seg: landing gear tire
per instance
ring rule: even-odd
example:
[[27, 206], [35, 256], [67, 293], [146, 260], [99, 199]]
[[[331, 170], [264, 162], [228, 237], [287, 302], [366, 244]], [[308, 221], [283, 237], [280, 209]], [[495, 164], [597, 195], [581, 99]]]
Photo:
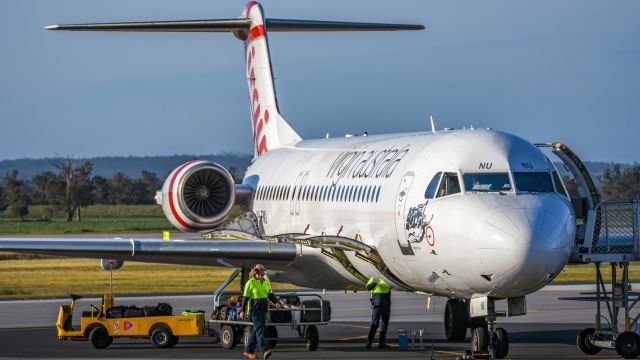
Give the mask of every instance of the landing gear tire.
[[587, 355], [594, 355], [598, 353], [602, 350], [600, 347], [593, 345], [589, 338], [595, 333], [595, 328], [587, 328], [580, 333], [577, 338], [577, 345], [582, 352]]
[[492, 357], [499, 359], [504, 358], [508, 355], [509, 347], [509, 343], [508, 334], [506, 330], [502, 328], [496, 328], [492, 341], [491, 352]]
[[474, 328], [471, 335], [471, 349], [473, 353], [479, 352], [486, 353], [488, 349], [489, 341], [489, 335], [488, 330], [482, 327]]
[[466, 335], [468, 322], [467, 319], [467, 310], [464, 301], [457, 299], [449, 299], [446, 304], [444, 318], [444, 327], [446, 339], [449, 341], [463, 341]]
[[640, 353], [640, 336], [633, 332], [623, 332], [617, 336], [615, 343], [616, 352], [621, 356], [626, 359], [632, 359], [637, 357]]

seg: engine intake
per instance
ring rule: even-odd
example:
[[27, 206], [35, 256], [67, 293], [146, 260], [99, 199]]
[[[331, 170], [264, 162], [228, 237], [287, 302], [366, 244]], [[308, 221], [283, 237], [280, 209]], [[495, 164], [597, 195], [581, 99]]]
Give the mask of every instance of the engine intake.
[[182, 165], [173, 171], [165, 181], [162, 191], [157, 196], [157, 201], [162, 204], [163, 211], [171, 223], [177, 228], [185, 231], [210, 229], [222, 223], [229, 215], [235, 202], [234, 179], [224, 167], [209, 161], [192, 161]]

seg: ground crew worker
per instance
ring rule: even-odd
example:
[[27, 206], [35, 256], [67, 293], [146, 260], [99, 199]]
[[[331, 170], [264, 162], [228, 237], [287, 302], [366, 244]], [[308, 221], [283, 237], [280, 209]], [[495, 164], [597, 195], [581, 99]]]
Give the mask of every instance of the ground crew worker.
[[367, 350], [371, 348], [376, 332], [381, 320], [382, 322], [379, 337], [379, 348], [389, 348], [385, 341], [390, 317], [391, 297], [391, 288], [384, 280], [380, 279], [376, 281], [372, 276], [366, 284], [367, 291], [368, 289], [372, 295], [370, 299], [373, 308], [372, 313], [372, 320], [368, 336], [368, 342], [366, 346]]
[[264, 278], [266, 270], [264, 266], [260, 264], [256, 264], [254, 268], [254, 273], [252, 278], [245, 284], [241, 308], [240, 319], [244, 319], [245, 312], [252, 320], [253, 326], [251, 335], [248, 342], [245, 346], [244, 356], [250, 359], [256, 359], [255, 350], [256, 342], [265, 360], [271, 356], [271, 351], [267, 347], [264, 335], [265, 326], [269, 300], [276, 304], [277, 310], [281, 306], [277, 303], [277, 299], [273, 293], [268, 279]]

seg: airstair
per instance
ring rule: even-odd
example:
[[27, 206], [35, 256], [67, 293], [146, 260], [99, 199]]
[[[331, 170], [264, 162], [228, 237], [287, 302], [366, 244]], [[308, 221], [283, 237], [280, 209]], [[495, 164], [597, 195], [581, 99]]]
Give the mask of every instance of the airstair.
[[[596, 188], [586, 168], [579, 158], [565, 145], [559, 142], [548, 144], [535, 144], [541, 148], [549, 148], [563, 163], [564, 168], [571, 173], [576, 183], [580, 199], [572, 199], [576, 215], [577, 224], [576, 242], [569, 262], [575, 264], [594, 263], [596, 272], [596, 303], [595, 326], [583, 330], [578, 336], [577, 345], [586, 355], [595, 355], [603, 349], [615, 349], [619, 355], [625, 358], [636, 358], [640, 353], [640, 312], [636, 311], [632, 312], [640, 300], [640, 292], [633, 292], [629, 276], [630, 262], [640, 260], [640, 200], [610, 201], [601, 201]], [[611, 281], [605, 281], [602, 266], [609, 263]]]

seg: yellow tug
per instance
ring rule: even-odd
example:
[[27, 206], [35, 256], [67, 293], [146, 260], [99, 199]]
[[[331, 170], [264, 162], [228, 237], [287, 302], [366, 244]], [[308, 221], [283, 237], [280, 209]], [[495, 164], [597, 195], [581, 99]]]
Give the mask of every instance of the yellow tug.
[[84, 311], [82, 315], [79, 328], [74, 328], [72, 324], [75, 302], [82, 297], [70, 293], [71, 303], [67, 305], [61, 305], [56, 323], [58, 338], [62, 340], [89, 340], [96, 349], [103, 349], [111, 345], [114, 339], [119, 337], [136, 338], [149, 338], [154, 346], [161, 348], [170, 348], [177, 344], [180, 336], [205, 335], [207, 330], [204, 319], [204, 313], [192, 313], [181, 315], [171, 315], [171, 307], [167, 304], [159, 304], [155, 307], [149, 306], [142, 308], [115, 306], [113, 294], [104, 294], [101, 306], [91, 304], [91, 311]]

